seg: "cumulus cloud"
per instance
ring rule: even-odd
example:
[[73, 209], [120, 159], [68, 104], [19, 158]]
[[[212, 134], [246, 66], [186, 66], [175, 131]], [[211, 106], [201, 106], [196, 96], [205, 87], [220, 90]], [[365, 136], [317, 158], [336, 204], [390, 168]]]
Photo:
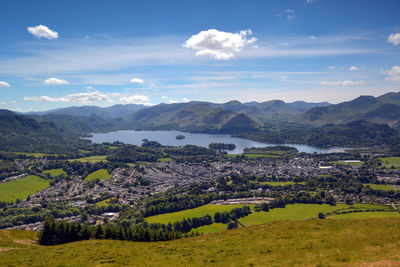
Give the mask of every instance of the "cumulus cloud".
[[27, 28], [28, 32], [37, 37], [42, 38], [46, 38], [50, 40], [53, 39], [57, 39], [58, 37], [58, 33], [50, 29], [46, 26], [42, 25], [40, 25], [33, 27], [29, 27]]
[[0, 81], [0, 87], [10, 87], [10, 84], [4, 81]]
[[393, 33], [391, 34], [390, 35], [387, 40], [388, 43], [391, 43], [396, 46], [400, 44], [400, 33], [393, 34]]
[[192, 36], [185, 42], [184, 47], [190, 48], [194, 50], [199, 50], [196, 52], [196, 56], [207, 55], [211, 56], [218, 60], [226, 60], [232, 58], [246, 46], [249, 44], [256, 42], [257, 39], [253, 37], [249, 39], [246, 37], [252, 35], [252, 31], [248, 30], [240, 31], [239, 33], [235, 33], [225, 32], [214, 29], [209, 29]]
[[22, 100], [27, 101], [36, 101], [55, 102], [59, 102], [64, 103], [69, 102], [73, 103], [88, 104], [92, 103], [105, 101], [110, 102], [112, 102], [111, 95], [112, 94], [101, 93], [103, 92], [97, 91], [93, 91], [95, 92], [71, 94], [61, 97], [51, 97], [47, 96], [33, 97], [26, 97]]
[[52, 102], [67, 103], [90, 104], [102, 102], [116, 103], [129, 104], [141, 104], [149, 106], [154, 104], [149, 103], [149, 97], [144, 95], [134, 94], [134, 95], [119, 93], [118, 92], [108, 93], [101, 92], [96, 90], [96, 91], [80, 93], [66, 95], [61, 97], [39, 96], [41, 97], [26, 97], [22, 99], [25, 101], [37, 101]]
[[133, 78], [129, 81], [132, 83], [139, 84], [143, 84], [144, 82], [142, 79], [138, 78], [134, 77], [136, 78]]
[[384, 71], [382, 72], [388, 75], [386, 78], [386, 80], [390, 80], [396, 82], [400, 82], [400, 66], [393, 66], [390, 70]]
[[356, 66], [352, 66], [348, 68], [350, 69], [348, 70], [353, 71], [358, 71], [359, 70]]
[[348, 80], [344, 81], [324, 81], [320, 82], [320, 85], [323, 86], [358, 86], [363, 85], [366, 83], [363, 81], [355, 81]]
[[149, 101], [149, 97], [148, 96], [135, 94], [136, 95], [124, 96], [120, 98], [120, 99], [123, 104], [140, 104], [151, 105], [147, 102]]
[[56, 78], [49, 78], [44, 81], [45, 84], [50, 85], [60, 85], [69, 84], [69, 82], [65, 80]]
[[185, 103], [189, 102], [189, 99], [187, 98], [183, 98], [182, 101], [183, 102]]

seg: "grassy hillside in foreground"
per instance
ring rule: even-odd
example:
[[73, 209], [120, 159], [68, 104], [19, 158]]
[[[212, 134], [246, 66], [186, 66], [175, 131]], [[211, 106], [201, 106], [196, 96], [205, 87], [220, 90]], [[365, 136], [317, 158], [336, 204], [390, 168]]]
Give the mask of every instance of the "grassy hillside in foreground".
[[208, 235], [166, 242], [143, 243], [105, 240], [90, 240], [49, 247], [36, 246], [5, 251], [0, 251], [0, 266], [118, 266], [123, 265], [134, 266], [395, 266], [400, 264], [400, 218], [360, 219], [343, 221], [330, 219], [322, 220], [288, 221], [273, 222], [263, 225], [254, 226]]
[[8, 202], [11, 201], [16, 201], [17, 199], [24, 200], [30, 195], [35, 193], [48, 187], [49, 187], [50, 183], [49, 181], [44, 179], [37, 176], [32, 175], [27, 177], [0, 184], [0, 201]]

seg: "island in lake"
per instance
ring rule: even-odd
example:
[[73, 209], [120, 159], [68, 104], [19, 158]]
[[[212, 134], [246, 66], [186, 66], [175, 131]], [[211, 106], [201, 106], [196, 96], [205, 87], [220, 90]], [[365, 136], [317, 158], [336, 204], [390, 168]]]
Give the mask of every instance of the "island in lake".
[[181, 140], [185, 139], [185, 136], [183, 135], [177, 135], [176, 138], [177, 140]]

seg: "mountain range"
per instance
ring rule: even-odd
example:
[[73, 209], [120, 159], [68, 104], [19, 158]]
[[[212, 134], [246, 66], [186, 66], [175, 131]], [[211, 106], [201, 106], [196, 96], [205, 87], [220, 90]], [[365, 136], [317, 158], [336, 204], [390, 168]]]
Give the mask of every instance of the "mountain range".
[[341, 144], [356, 143], [353, 132], [359, 134], [363, 131], [368, 132], [369, 140], [373, 140], [376, 133], [384, 133], [391, 138], [397, 138], [397, 131], [391, 131], [400, 129], [400, 93], [388, 93], [378, 97], [368, 96], [361, 96], [353, 100], [337, 104], [299, 102], [289, 103], [278, 100], [274, 100], [260, 103], [256, 102], [240, 103], [238, 100], [220, 104], [196, 101], [172, 104], [161, 104], [153, 106], [136, 105], [132, 104], [107, 107], [86, 106], [63, 108], [41, 112], [35, 112], [20, 114], [5, 110], [0, 111], [0, 119], [1, 133], [0, 142], [2, 149], [8, 149], [13, 143], [19, 146], [44, 144], [48, 146], [56, 144], [75, 144], [77, 137], [94, 132], [103, 132], [126, 129], [161, 130], [178, 130], [203, 133], [226, 133], [261, 141], [295, 142], [325, 145], [333, 145], [335, 138], [335, 134], [340, 134]]

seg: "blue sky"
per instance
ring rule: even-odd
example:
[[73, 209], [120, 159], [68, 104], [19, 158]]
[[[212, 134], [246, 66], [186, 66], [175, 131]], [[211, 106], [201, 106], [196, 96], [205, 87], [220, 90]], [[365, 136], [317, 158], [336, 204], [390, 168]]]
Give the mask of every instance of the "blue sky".
[[352, 99], [360, 95], [379, 95], [400, 89], [400, 1], [345, 0], [247, 1], [79, 1], [25, 1], [1, 0], [0, 5], [0, 108], [22, 111], [45, 110], [59, 107], [89, 105], [108, 106], [121, 103], [152, 104], [182, 102], [194, 100], [224, 102], [235, 99], [242, 102], [281, 99], [287, 102], [302, 100], [311, 102], [328, 101], [334, 103]]

